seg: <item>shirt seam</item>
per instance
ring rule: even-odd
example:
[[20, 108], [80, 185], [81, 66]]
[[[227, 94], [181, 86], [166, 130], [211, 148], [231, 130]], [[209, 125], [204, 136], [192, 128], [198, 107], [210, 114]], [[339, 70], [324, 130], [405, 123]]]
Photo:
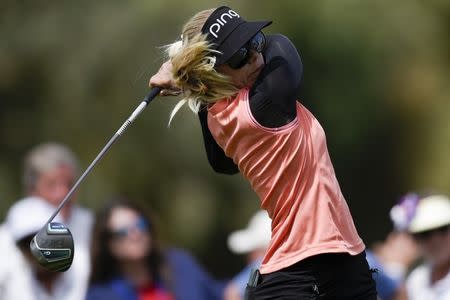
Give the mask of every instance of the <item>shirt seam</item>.
[[296, 116], [293, 120], [286, 124], [282, 126], [274, 128], [267, 127], [262, 125], [256, 120], [251, 111], [249, 97], [249, 89], [247, 88], [246, 87], [244, 96], [245, 108], [246, 112], [251, 122], [249, 123], [255, 127], [261, 130], [272, 133], [284, 133], [294, 129], [298, 123], [298, 116]]

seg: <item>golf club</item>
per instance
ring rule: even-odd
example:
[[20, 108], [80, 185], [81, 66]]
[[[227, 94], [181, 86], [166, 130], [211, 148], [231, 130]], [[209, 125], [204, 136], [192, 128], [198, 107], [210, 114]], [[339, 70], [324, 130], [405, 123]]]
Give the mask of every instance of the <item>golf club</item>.
[[30, 243], [30, 248], [33, 255], [41, 265], [49, 270], [63, 272], [69, 269], [72, 263], [74, 255], [74, 243], [72, 235], [70, 231], [64, 224], [52, 221], [68, 201], [80, 184], [90, 172], [93, 168], [102, 158], [114, 143], [124, 132], [127, 128], [148, 105], [159, 93], [162, 89], [158, 87], [154, 87], [112, 137], [91, 163], [69, 191], [52, 215], [39, 232], [34, 237]]

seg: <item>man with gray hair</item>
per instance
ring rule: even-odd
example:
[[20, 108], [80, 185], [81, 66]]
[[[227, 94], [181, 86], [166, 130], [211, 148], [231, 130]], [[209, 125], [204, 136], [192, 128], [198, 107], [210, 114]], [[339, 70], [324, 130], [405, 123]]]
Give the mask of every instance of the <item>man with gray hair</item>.
[[[56, 143], [43, 143], [33, 148], [25, 157], [24, 164], [23, 182], [26, 198], [17, 201], [9, 210], [7, 214], [7, 220], [15, 219], [11, 222], [6, 222], [5, 227], [9, 231], [14, 241], [14, 233], [20, 224], [25, 222], [29, 216], [26, 212], [33, 213], [33, 207], [40, 204], [36, 203], [42, 201], [51, 207], [50, 211], [54, 211], [74, 184], [79, 174], [78, 160], [70, 149], [63, 145]], [[71, 268], [60, 276], [70, 278], [73, 282], [70, 295], [65, 295], [63, 299], [79, 300], [84, 299], [90, 270], [90, 238], [93, 219], [92, 213], [76, 204], [76, 193], [59, 214], [57, 218], [71, 230], [74, 240], [74, 258]], [[22, 289], [33, 289], [41, 283], [35, 277], [29, 286], [22, 286]], [[56, 299], [54, 293], [47, 288], [47, 299]], [[21, 208], [22, 214], [14, 214], [19, 206]], [[35, 300], [39, 300], [43, 297], [36, 296]], [[18, 218], [23, 218], [23, 220], [15, 220]], [[33, 232], [27, 232], [28, 236]]]
[[[26, 156], [24, 162], [23, 184], [27, 195], [42, 197], [53, 206], [57, 207], [74, 183], [79, 174], [79, 167], [78, 160], [70, 149], [63, 145], [55, 143], [45, 143], [37, 146], [30, 151]], [[71, 217], [73, 199], [62, 209], [61, 214], [65, 220]]]

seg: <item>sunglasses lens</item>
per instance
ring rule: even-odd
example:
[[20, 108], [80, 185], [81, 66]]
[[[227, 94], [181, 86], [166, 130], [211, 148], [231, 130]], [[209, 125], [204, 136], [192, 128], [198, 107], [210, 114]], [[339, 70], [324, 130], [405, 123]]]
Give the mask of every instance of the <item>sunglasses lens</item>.
[[250, 48], [256, 51], [256, 52], [261, 53], [264, 49], [266, 41], [265, 38], [264, 34], [262, 32], [258, 32], [250, 41], [249, 44]]
[[241, 48], [229, 59], [227, 63], [230, 67], [234, 69], [238, 69], [244, 66], [247, 62], [251, 54], [251, 50], [261, 53], [264, 49], [266, 42], [265, 36], [262, 32], [258, 32], [256, 35]]
[[240, 48], [227, 62], [230, 67], [234, 69], [238, 69], [242, 67], [247, 62], [250, 52], [247, 48], [243, 47], [244, 48]]
[[150, 227], [148, 223], [145, 219], [141, 217], [132, 225], [116, 229], [116, 230], [111, 231], [111, 235], [116, 238], [123, 238], [127, 236], [129, 236], [128, 235], [132, 229], [136, 229], [140, 231], [141, 232], [146, 232], [149, 230], [149, 226]]
[[144, 232], [148, 231], [149, 227], [149, 225], [145, 219], [144, 218], [140, 218], [137, 222], [136, 224], [136, 228], [143, 232]]
[[128, 228], [120, 228], [111, 232], [112, 237], [117, 238], [122, 238], [127, 236], [128, 234]]

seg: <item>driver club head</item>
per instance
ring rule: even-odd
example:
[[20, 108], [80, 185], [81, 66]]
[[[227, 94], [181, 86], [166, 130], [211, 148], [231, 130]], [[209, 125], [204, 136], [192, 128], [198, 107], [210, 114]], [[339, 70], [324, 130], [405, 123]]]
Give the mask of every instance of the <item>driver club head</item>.
[[156, 96], [160, 94], [161, 87], [153, 87], [151, 91], [135, 109], [129, 117], [98, 154], [79, 178], [72, 187], [61, 202], [56, 210], [41, 230], [35, 235], [30, 243], [30, 249], [32, 254], [42, 266], [49, 270], [61, 272], [68, 270], [72, 263], [74, 255], [74, 244], [72, 235], [70, 231], [64, 224], [56, 222], [51, 222], [58, 213], [69, 200], [72, 195], [81, 183], [106, 153], [115, 142], [125, 131], [128, 127]]
[[64, 224], [56, 222], [52, 222], [46, 224], [34, 237], [30, 243], [31, 252], [40, 264], [47, 269], [52, 271], [63, 272], [69, 269], [72, 263], [74, 255], [74, 244], [72, 235], [69, 229]]

